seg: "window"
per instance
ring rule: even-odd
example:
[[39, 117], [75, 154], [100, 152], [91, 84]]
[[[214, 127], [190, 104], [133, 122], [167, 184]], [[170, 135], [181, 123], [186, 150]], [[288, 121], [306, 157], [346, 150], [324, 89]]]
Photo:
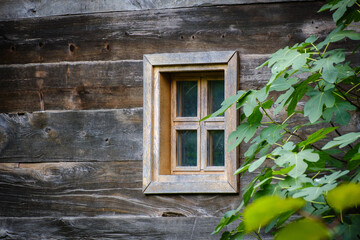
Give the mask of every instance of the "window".
[[187, 72], [171, 73], [169, 77], [171, 88], [171, 143], [171, 174], [176, 174], [195, 173], [202, 174], [212, 172], [224, 171], [225, 162], [224, 141], [224, 116], [216, 117], [202, 122], [198, 122], [203, 118], [219, 109], [224, 98], [224, 71], [208, 71], [204, 72]]
[[238, 193], [238, 177], [233, 175], [238, 165], [238, 149], [231, 152], [226, 152], [226, 140], [230, 133], [236, 129], [237, 119], [235, 105], [223, 115], [200, 122], [199, 120], [220, 108], [222, 100], [230, 96], [236, 94], [238, 78], [238, 61], [236, 52], [206, 52], [199, 53], [152, 54], [144, 56], [144, 139], [143, 190], [145, 194], [164, 193]]

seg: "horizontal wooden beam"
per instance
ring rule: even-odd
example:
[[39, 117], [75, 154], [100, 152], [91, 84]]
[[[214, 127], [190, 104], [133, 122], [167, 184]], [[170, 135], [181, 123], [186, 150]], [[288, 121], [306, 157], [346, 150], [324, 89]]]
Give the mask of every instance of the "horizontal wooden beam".
[[20, 114], [0, 114], [0, 162], [53, 162], [76, 161], [100, 161], [133, 160], [142, 160], [142, 108], [136, 108], [132, 109], [104, 110], [82, 111], [61, 111], [39, 112]]
[[[5, 239], [134, 239], [146, 239], [150, 240], [167, 239], [186, 239], [190, 240], [203, 239], [219, 239], [223, 231], [233, 229], [237, 226], [236, 222], [227, 227], [218, 234], [210, 235], [220, 221], [220, 217], [176, 217], [148, 218], [140, 217], [122, 218], [107, 216], [102, 216], [93, 218], [83, 217], [34, 218], [6, 218], [0, 217], [0, 229], [1, 237]], [[261, 233], [261, 239], [266, 240], [274, 239], [272, 235]]]
[[163, 0], [159, 1], [141, 0], [134, 1], [128, 0], [119, 1], [115, 0], [104, 0], [100, 2], [95, 2], [84, 0], [73, 1], [53, 0], [40, 0], [36, 1], [26, 0], [3, 0], [0, 10], [0, 19], [32, 18], [37, 17], [43, 17], [61, 15], [82, 14], [102, 12], [125, 11], [156, 9], [177, 8], [200, 6], [223, 5], [244, 4], [267, 3], [297, 1], [301, 0], [229, 0], [225, 1], [221, 0], [199, 0], [195, 1], [179, 0]]
[[[173, 216], [192, 217], [196, 216], [221, 217], [225, 212], [237, 208], [240, 202], [240, 196], [236, 194], [177, 194], [173, 195], [167, 194], [147, 196], [142, 193], [142, 161], [118, 161], [114, 162], [85, 162], [39, 163], [0, 163], [0, 212], [2, 217], [25, 217], [90, 216], [103, 216], [126, 217], [137, 216], [150, 217]], [[246, 184], [251, 180], [244, 176], [242, 184]]]
[[[8, 113], [47, 110], [78, 110], [101, 109], [129, 108], [142, 107], [143, 95], [142, 97], [143, 85], [143, 71], [142, 60], [130, 61], [101, 61], [79, 62], [42, 63], [22, 64], [0, 65], [0, 112]], [[255, 68], [265, 61], [269, 55], [244, 54], [239, 56], [241, 64], [240, 79], [241, 89], [259, 88], [264, 85], [270, 77], [270, 71], [266, 68], [256, 70]]]
[[214, 51], [233, 51], [238, 50], [241, 54], [245, 53], [258, 54], [271, 53], [282, 47], [302, 41], [313, 34], [323, 38], [334, 26], [330, 14], [324, 13], [318, 14], [317, 11], [324, 3], [316, 0], [315, 2], [288, 2], [284, 3], [216, 6], [168, 9], [141, 11], [107, 13], [26, 19], [0, 22], [0, 64], [71, 61], [118, 60], [132, 59], [141, 60], [144, 54], [163, 53]]

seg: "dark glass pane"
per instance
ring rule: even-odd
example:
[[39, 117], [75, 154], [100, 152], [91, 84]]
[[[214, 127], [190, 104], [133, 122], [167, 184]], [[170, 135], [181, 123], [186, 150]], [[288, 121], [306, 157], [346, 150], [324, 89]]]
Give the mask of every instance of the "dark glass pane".
[[210, 114], [218, 110], [221, 106], [221, 104], [224, 100], [224, 81], [218, 80], [214, 81], [208, 81], [209, 91], [209, 105], [208, 109], [209, 113]]
[[196, 117], [197, 115], [197, 96], [198, 90], [197, 81], [177, 81], [177, 116], [182, 117]]
[[224, 166], [224, 131], [222, 130], [212, 130], [208, 131], [209, 135], [208, 144], [208, 166]]
[[195, 130], [180, 130], [178, 131], [177, 132], [177, 165], [180, 166], [197, 166], [197, 131]]

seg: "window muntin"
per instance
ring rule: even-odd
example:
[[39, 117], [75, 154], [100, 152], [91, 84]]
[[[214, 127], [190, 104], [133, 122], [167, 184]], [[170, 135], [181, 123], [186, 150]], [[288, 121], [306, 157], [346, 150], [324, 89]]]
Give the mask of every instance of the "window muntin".
[[[212, 125], [208, 127], [207, 120], [199, 122], [200, 119], [217, 110], [224, 99], [224, 71], [209, 71], [207, 72], [200, 72], [172, 73], [170, 74], [172, 93], [171, 100], [172, 98], [172, 118], [171, 122], [172, 134], [171, 171], [172, 174], [188, 174], [189, 172], [196, 172], [199, 174], [224, 171], [225, 164], [224, 159], [225, 150], [220, 147], [224, 148], [224, 141], [220, 144], [209, 147], [208, 145], [213, 143], [215, 136], [208, 133], [220, 132], [224, 133], [224, 116], [217, 117], [216, 119], [211, 119]], [[219, 156], [222, 152], [222, 164]], [[212, 130], [215, 126], [219, 130]], [[205, 151], [207, 154], [200, 154]], [[205, 135], [200, 133], [205, 131]], [[209, 142], [209, 138], [214, 139]], [[190, 129], [197, 129], [197, 131], [193, 130]]]

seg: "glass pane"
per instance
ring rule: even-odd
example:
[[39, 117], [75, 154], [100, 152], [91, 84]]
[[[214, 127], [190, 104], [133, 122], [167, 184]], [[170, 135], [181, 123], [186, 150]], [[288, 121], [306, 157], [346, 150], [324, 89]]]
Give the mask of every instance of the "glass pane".
[[196, 117], [197, 115], [197, 100], [198, 86], [197, 81], [177, 81], [177, 116], [182, 117]]
[[209, 106], [208, 113], [210, 114], [218, 110], [221, 106], [221, 104], [224, 100], [224, 81], [218, 80], [214, 81], [208, 81], [209, 91]]
[[222, 130], [212, 130], [208, 131], [209, 135], [208, 144], [208, 166], [224, 166], [224, 131]]
[[177, 166], [197, 166], [197, 131], [195, 130], [181, 130], [177, 131]]

